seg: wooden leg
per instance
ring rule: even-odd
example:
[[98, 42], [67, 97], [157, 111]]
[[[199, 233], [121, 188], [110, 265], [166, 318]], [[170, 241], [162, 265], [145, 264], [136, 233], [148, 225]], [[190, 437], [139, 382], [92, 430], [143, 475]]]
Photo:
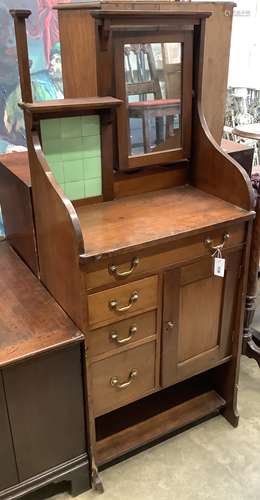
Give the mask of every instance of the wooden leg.
[[260, 346], [260, 332], [256, 330], [253, 327], [252, 332], [252, 337], [255, 343], [259, 348]]
[[151, 151], [151, 143], [150, 124], [148, 112], [144, 111], [143, 118], [143, 135], [144, 149], [144, 153], [150, 153]]
[[175, 133], [173, 125], [173, 119], [174, 119], [173, 115], [171, 115], [166, 117], [166, 140], [168, 137], [172, 137], [176, 134]]
[[73, 474], [71, 480], [71, 487], [70, 492], [72, 497], [75, 497], [86, 491], [90, 489], [90, 484], [89, 471], [85, 469], [81, 468], [72, 473]]
[[246, 298], [245, 312], [244, 325], [244, 330], [243, 335], [244, 345], [246, 345], [248, 341], [250, 341], [252, 337], [252, 327], [251, 327], [256, 309], [256, 295], [247, 295]]
[[85, 396], [87, 403], [86, 407], [87, 423], [88, 449], [90, 461], [91, 477], [91, 485], [94, 490], [100, 493], [104, 493], [104, 487], [97, 468], [95, 459], [96, 443], [95, 419], [94, 417], [92, 401], [92, 386], [90, 382], [90, 377], [89, 375], [90, 371], [89, 360], [85, 350], [83, 350], [82, 354], [84, 361], [84, 382]]
[[221, 412], [226, 419], [233, 427], [237, 427], [239, 420], [239, 415], [237, 405], [238, 381], [239, 373], [240, 357], [242, 349], [242, 335], [245, 306], [245, 293], [248, 270], [250, 246], [252, 227], [252, 222], [249, 222], [247, 230], [247, 236], [248, 246], [243, 250], [242, 267], [244, 271], [241, 275], [237, 285], [238, 285], [238, 299], [236, 303], [236, 309], [234, 317], [232, 352], [232, 357], [229, 362], [216, 368], [214, 375], [214, 379], [216, 391], [225, 399], [226, 405]]
[[237, 408], [229, 407], [227, 406], [222, 413], [223, 415], [230, 424], [235, 428], [238, 426], [239, 422], [239, 416]]
[[156, 132], [156, 145], [164, 144], [165, 140], [164, 139], [164, 121], [163, 117], [157, 117], [155, 118]]
[[234, 391], [234, 393], [233, 400], [229, 403], [225, 407], [222, 412], [223, 415], [226, 419], [232, 426], [236, 428], [238, 426], [239, 420], [239, 415], [237, 405], [237, 395], [238, 389], [237, 384]]
[[245, 317], [244, 331], [243, 344], [243, 354], [252, 359], [255, 359], [260, 368], [260, 333], [252, 328], [252, 324], [254, 316], [256, 309], [256, 295], [253, 296], [247, 296], [246, 300]]
[[92, 488], [96, 491], [101, 494], [104, 493], [104, 489], [103, 484], [101, 479], [97, 468], [95, 467], [93, 467], [92, 472]]
[[253, 336], [251, 339], [247, 341], [246, 345], [244, 347], [243, 352], [246, 356], [255, 360], [258, 364], [258, 365], [260, 369], [260, 348], [256, 343], [254, 340]]

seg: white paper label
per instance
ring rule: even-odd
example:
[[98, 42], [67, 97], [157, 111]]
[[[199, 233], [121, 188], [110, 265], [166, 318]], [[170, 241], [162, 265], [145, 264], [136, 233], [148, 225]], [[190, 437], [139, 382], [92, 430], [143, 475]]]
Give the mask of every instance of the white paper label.
[[224, 277], [225, 269], [225, 259], [216, 257], [214, 259], [214, 274], [215, 276]]

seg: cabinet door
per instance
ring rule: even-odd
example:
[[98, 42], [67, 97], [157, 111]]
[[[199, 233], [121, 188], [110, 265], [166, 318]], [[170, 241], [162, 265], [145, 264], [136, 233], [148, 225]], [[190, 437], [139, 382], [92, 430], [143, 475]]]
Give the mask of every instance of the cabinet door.
[[224, 279], [213, 275], [213, 257], [204, 258], [199, 261], [165, 272], [164, 277], [164, 300], [162, 346], [162, 385], [167, 386], [212, 367], [220, 360], [231, 354], [233, 327], [241, 257], [241, 252], [236, 252], [229, 255], [226, 259], [225, 274]]
[[79, 344], [58, 350], [48, 352], [41, 356], [7, 367], [4, 373], [4, 378], [9, 415], [12, 431], [18, 470], [21, 481], [29, 478], [79, 456], [86, 451], [81, 359]]
[[5, 397], [2, 376], [1, 370], [0, 372], [0, 491], [9, 487], [17, 483], [18, 481], [15, 459], [12, 440]]

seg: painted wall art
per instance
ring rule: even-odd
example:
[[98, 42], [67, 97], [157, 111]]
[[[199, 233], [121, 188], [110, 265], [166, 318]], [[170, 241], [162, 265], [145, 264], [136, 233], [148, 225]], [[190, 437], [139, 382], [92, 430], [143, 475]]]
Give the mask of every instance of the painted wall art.
[[[13, 20], [9, 13], [9, 9], [29, 9], [32, 13], [27, 21], [27, 30], [31, 77], [33, 96], [34, 100], [39, 101], [63, 97], [62, 73], [57, 11], [52, 8], [58, 4], [57, 0], [0, 0], [0, 121], [0, 153], [25, 150], [26, 145], [23, 115], [17, 103], [21, 100]], [[62, 3], [71, 3], [71, 0], [62, 0]]]

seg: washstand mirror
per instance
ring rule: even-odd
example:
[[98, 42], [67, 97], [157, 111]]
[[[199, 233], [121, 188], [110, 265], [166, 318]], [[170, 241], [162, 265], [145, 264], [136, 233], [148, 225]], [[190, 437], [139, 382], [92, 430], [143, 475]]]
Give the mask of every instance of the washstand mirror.
[[118, 112], [119, 167], [123, 169], [165, 164], [188, 158], [190, 146], [191, 119], [192, 79], [192, 39], [189, 32], [170, 35], [135, 35], [130, 38], [122, 37], [117, 39], [115, 44], [116, 78], [116, 96], [123, 99], [125, 104]]
[[142, 44], [124, 44], [124, 60], [126, 93], [128, 105], [129, 156], [151, 153], [179, 148], [181, 144], [181, 99], [182, 95], [181, 88], [182, 73], [181, 69], [182, 53], [181, 43], [146, 43]]

